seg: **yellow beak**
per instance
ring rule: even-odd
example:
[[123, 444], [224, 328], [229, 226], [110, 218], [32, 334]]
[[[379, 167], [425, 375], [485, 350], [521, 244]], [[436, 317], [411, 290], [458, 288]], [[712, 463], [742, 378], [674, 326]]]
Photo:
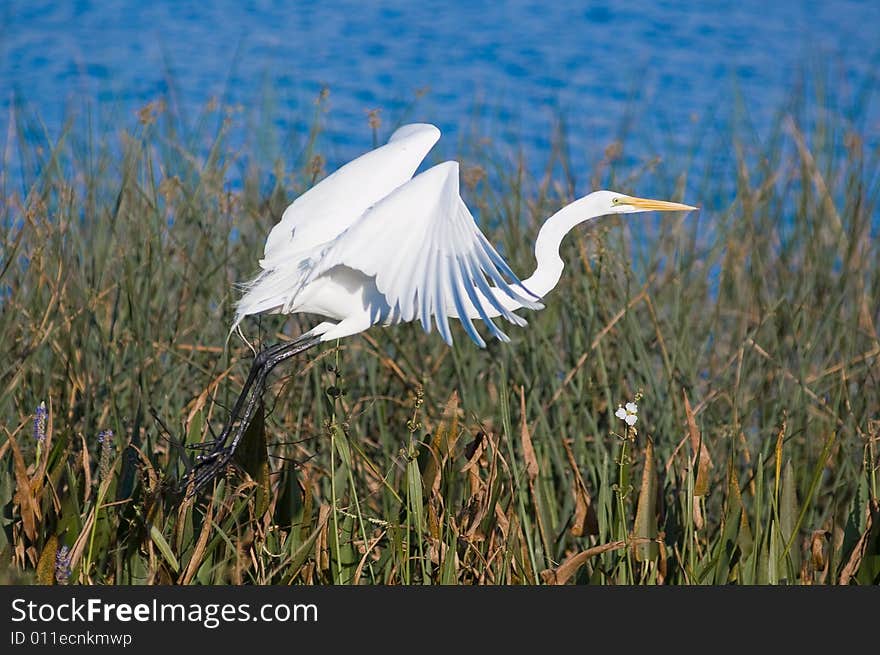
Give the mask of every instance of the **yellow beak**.
[[630, 205], [642, 210], [665, 211], [689, 211], [698, 209], [698, 207], [672, 202], [634, 197], [622, 197], [620, 203]]

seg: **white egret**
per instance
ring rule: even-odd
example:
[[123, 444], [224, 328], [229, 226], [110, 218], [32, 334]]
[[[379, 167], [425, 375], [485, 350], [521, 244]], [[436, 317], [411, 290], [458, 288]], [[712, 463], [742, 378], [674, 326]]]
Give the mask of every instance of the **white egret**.
[[294, 200], [267, 237], [259, 275], [249, 283], [237, 305], [233, 329], [237, 328], [244, 317], [265, 312], [315, 314], [328, 318], [298, 338], [258, 352], [246, 384], [232, 411], [232, 418], [190, 479], [196, 488], [208, 481], [229, 459], [256, 411], [268, 373], [280, 362], [319, 343], [354, 335], [376, 325], [389, 325], [418, 320], [428, 333], [435, 327], [446, 343], [453, 343], [448, 318], [457, 319], [478, 347], [487, 345], [473, 322], [480, 320], [491, 335], [503, 341], [510, 340], [491, 319], [499, 317], [521, 327], [527, 322], [514, 312], [519, 309], [541, 310], [543, 298], [558, 284], [564, 265], [558, 250], [565, 235], [576, 226], [604, 215], [652, 211], [690, 211], [696, 207], [672, 202], [645, 199], [605, 190], [593, 192], [563, 207], [543, 223], [535, 244], [536, 269], [530, 277], [520, 280], [479, 229], [459, 193], [459, 169], [456, 161], [443, 162], [414, 177], [415, 171], [441, 135], [437, 127], [427, 124], [410, 124], [397, 129], [387, 143], [351, 161]]

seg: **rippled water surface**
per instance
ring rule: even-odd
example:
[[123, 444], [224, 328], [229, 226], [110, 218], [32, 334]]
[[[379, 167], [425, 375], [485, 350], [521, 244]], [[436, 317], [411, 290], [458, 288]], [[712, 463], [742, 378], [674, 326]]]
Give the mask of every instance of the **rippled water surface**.
[[[688, 148], [693, 130], [684, 129], [702, 115], [728, 115], [737, 88], [757, 126], [767, 123], [795, 85], [805, 63], [825, 71], [842, 90], [852, 94], [871, 76], [880, 52], [880, 1], [844, 0], [835, 2], [746, 0], [702, 2], [635, 0], [624, 2], [381, 2], [198, 2], [193, 0], [111, 1], [4, 0], [0, 5], [0, 100], [7, 106], [15, 91], [41, 116], [52, 134], [59, 131], [66, 110], [84, 97], [96, 100], [102, 115], [132, 123], [137, 107], [168, 92], [192, 116], [212, 97], [250, 107], [267, 105], [280, 128], [304, 131], [312, 115], [314, 98], [324, 84], [330, 88], [327, 143], [332, 158], [345, 159], [371, 145], [366, 111], [380, 107], [386, 127], [401, 120], [431, 120], [453, 138], [472, 125], [475, 107], [483, 107], [480, 120], [501, 138], [537, 156], [547, 153], [554, 116], [565, 116], [575, 146], [599, 151], [627, 124], [645, 154]], [[877, 131], [876, 111], [862, 128]]]

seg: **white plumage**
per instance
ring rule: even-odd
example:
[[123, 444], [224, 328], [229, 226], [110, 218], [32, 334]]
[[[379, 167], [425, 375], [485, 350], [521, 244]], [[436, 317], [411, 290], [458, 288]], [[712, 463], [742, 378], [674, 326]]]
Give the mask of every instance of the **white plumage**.
[[448, 318], [458, 319], [476, 344], [486, 346], [472, 322], [481, 319], [494, 337], [509, 340], [491, 319], [499, 316], [521, 327], [526, 321], [513, 312], [518, 308], [542, 309], [541, 298], [557, 284], [563, 266], [557, 250], [562, 239], [573, 226], [599, 215], [640, 211], [694, 209], [685, 205], [635, 198], [608, 191], [598, 191], [567, 205], [544, 223], [536, 241], [537, 270], [531, 277], [521, 282], [479, 229], [459, 193], [459, 165], [449, 160], [411, 177], [441, 134], [433, 125], [415, 124], [399, 128], [387, 143], [346, 164], [294, 201], [267, 237], [260, 274], [246, 286], [238, 305], [233, 330], [245, 316], [262, 312], [319, 314], [330, 319], [308, 332], [324, 341], [356, 334], [376, 324], [389, 325], [417, 319], [429, 333], [435, 326], [446, 343], [453, 343]]

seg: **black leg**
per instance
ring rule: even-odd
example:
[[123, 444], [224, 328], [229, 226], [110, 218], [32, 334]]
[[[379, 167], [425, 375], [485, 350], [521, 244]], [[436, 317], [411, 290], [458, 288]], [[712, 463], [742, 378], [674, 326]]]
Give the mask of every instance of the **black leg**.
[[196, 456], [196, 464], [188, 473], [181, 485], [181, 492], [188, 489], [187, 496], [192, 496], [221, 472], [232, 458], [234, 452], [254, 418], [262, 396], [268, 376], [274, 368], [282, 362], [315, 346], [320, 342], [320, 337], [308, 337], [292, 341], [274, 345], [257, 354], [244, 386], [232, 409], [230, 417], [220, 434], [214, 441], [204, 444], [208, 453]]

